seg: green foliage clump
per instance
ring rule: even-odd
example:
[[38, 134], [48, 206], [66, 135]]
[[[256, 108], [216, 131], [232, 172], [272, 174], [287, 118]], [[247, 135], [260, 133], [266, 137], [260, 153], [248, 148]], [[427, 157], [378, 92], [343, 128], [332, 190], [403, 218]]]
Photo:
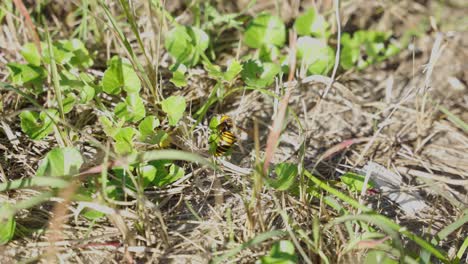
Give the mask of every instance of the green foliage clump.
[[396, 54], [400, 51], [398, 43], [392, 43], [390, 32], [383, 32], [360, 30], [351, 35], [347, 33], [343, 34], [341, 41], [342, 46], [343, 46], [341, 58], [341, 66], [345, 69], [349, 69], [355, 67], [359, 69], [363, 69], [375, 63], [383, 61]]
[[177, 25], [170, 31], [168, 33], [165, 40], [165, 47], [169, 53], [173, 56], [178, 64], [184, 64], [188, 66], [195, 66], [199, 62], [200, 58], [208, 47], [209, 43], [209, 37], [201, 28], [187, 26]]

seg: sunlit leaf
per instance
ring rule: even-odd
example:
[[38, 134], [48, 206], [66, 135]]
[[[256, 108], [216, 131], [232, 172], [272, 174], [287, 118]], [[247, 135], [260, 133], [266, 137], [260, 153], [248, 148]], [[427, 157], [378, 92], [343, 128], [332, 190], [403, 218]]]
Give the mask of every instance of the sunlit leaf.
[[126, 98], [124, 102], [121, 102], [116, 105], [114, 112], [117, 117], [122, 118], [129, 122], [137, 122], [146, 116], [146, 112], [144, 103], [139, 94], [129, 94]]
[[253, 87], [262, 88], [268, 86], [273, 83], [276, 75], [282, 70], [279, 64], [265, 62], [265, 63], [255, 60], [249, 60], [243, 64], [242, 78], [246, 84]]
[[155, 180], [157, 175], [157, 171], [158, 171], [156, 167], [150, 164], [149, 164], [139, 167], [139, 174], [142, 176], [143, 180], [143, 187], [147, 187]]
[[47, 74], [44, 68], [28, 64], [9, 63], [6, 65], [9, 70], [11, 74], [10, 76], [13, 84], [21, 86], [26, 84], [30, 84], [37, 88], [41, 88], [42, 84], [46, 78]]
[[26, 43], [21, 49], [21, 54], [29, 64], [36, 66], [40, 66], [41, 62], [41, 57], [37, 48], [35, 44], [33, 43]]
[[64, 113], [69, 113], [73, 108], [76, 102], [76, 99], [74, 94], [73, 93], [69, 93], [63, 100], [63, 109]]
[[168, 116], [169, 121], [169, 125], [174, 126], [175, 126], [182, 117], [186, 107], [186, 102], [184, 97], [182, 96], [171, 96], [161, 102], [162, 109]]
[[31, 139], [38, 140], [42, 139], [46, 136], [53, 132], [53, 126], [54, 126], [52, 118], [57, 117], [59, 113], [55, 110], [46, 110], [46, 112], [40, 112], [40, 113], [29, 111], [23, 111], [20, 115], [21, 127], [22, 131], [28, 135]]
[[376, 263], [383, 264], [395, 264], [400, 263], [397, 259], [393, 259], [389, 257], [385, 251], [373, 250], [369, 252], [368, 252], [363, 263], [366, 264], [372, 264]]
[[275, 61], [279, 58], [280, 54], [280, 51], [277, 46], [270, 44], [266, 44], [268, 45], [263, 45], [260, 49], [260, 54], [259, 56], [261, 61], [266, 62], [271, 62]]
[[315, 10], [315, 8], [311, 8], [297, 18], [294, 24], [294, 28], [299, 35], [303, 36], [326, 37], [327, 30], [329, 26], [324, 17]]
[[267, 181], [270, 186], [278, 190], [283, 191], [288, 189], [294, 184], [298, 171], [297, 165], [290, 163], [280, 163], [275, 167], [275, 171], [277, 178], [275, 179], [267, 178]]
[[247, 27], [244, 36], [244, 41], [246, 45], [252, 48], [259, 48], [264, 45], [268, 45], [271, 44], [280, 47], [284, 45], [286, 38], [286, 33], [285, 26], [283, 22], [279, 17], [265, 13], [261, 14], [252, 20]]
[[260, 262], [262, 264], [293, 264], [297, 263], [298, 259], [297, 254], [296, 256], [294, 245], [293, 243], [287, 240], [281, 240], [273, 245], [268, 256], [261, 257]]
[[36, 176], [46, 176], [50, 177], [72, 175], [78, 174], [81, 167], [84, 161], [80, 152], [76, 148], [70, 147], [66, 147], [64, 148], [55, 148], [48, 152], [44, 159], [40, 160], [39, 166], [36, 172]]
[[70, 40], [63, 40], [59, 41], [59, 46], [63, 49], [69, 51], [69, 52], [74, 55], [70, 58], [70, 61], [71, 65], [85, 67], [83, 68], [87, 68], [93, 65], [93, 61], [89, 54], [89, 52], [82, 41], [78, 39], [72, 39]]
[[98, 119], [101, 124], [106, 135], [113, 138], [123, 125], [125, 121], [123, 119], [118, 122], [118, 124], [114, 124], [110, 119], [105, 116], [99, 116], [99, 118]]
[[199, 60], [201, 54], [208, 48], [209, 40], [209, 36], [202, 30], [198, 28], [194, 27], [184, 26], [178, 25], [168, 32], [166, 36], [165, 43], [165, 47], [171, 55], [175, 58], [178, 63], [187, 65], [188, 66], [193, 66], [197, 64]]
[[135, 129], [131, 127], [125, 127], [118, 130], [114, 137], [115, 141], [115, 151], [119, 154], [128, 154], [132, 152], [133, 150], [133, 138], [136, 133]]
[[104, 73], [102, 83], [103, 89], [106, 93], [111, 94], [119, 94], [122, 89], [129, 93], [138, 93], [141, 87], [141, 82], [129, 61], [121, 58], [115, 55], [109, 62], [109, 67]]
[[159, 187], [165, 186], [172, 183], [181, 178], [185, 175], [185, 173], [184, 169], [174, 164], [167, 162], [152, 162], [153, 164], [157, 163], [158, 172], [157, 176], [155, 179], [155, 185]]
[[2, 203], [1, 205], [0, 203], [0, 245], [3, 245], [9, 242], [13, 237], [15, 233], [16, 222], [14, 218], [15, 214], [14, 215], [15, 210], [14, 209], [11, 205], [6, 203]]
[[159, 119], [154, 116], [147, 116], [141, 121], [138, 127], [140, 133], [141, 139], [144, 139], [149, 136], [154, 134], [155, 133], [154, 129], [160, 125], [160, 123]]
[[298, 57], [308, 70], [308, 73], [313, 74], [319, 74], [324, 75], [328, 73], [332, 68], [334, 64], [335, 54], [332, 48], [329, 47], [324, 39], [321, 39], [309, 37], [300, 37], [297, 41], [297, 55]]
[[349, 69], [356, 66], [359, 69], [363, 69], [374, 63], [380, 62], [396, 54], [401, 50], [398, 43], [390, 39], [392, 33], [386, 32], [360, 30], [356, 32], [351, 36], [347, 33], [343, 34], [341, 42], [343, 46], [340, 65], [345, 69]]
[[214, 64], [208, 63], [204, 63], [204, 67], [210, 77], [214, 79], [221, 80], [224, 78], [224, 75], [222, 71], [220, 66]]
[[[365, 180], [365, 176], [358, 174], [350, 172], [348, 172], [340, 176], [340, 180], [347, 185], [350, 190], [356, 192], [361, 192], [362, 189], [364, 185]], [[375, 186], [372, 181], [369, 180], [367, 184], [367, 185], [366, 189], [370, 189], [374, 187]]]
[[187, 71], [187, 67], [183, 64], [179, 64], [176, 70], [172, 70], [172, 77], [170, 80], [176, 87], [180, 88], [187, 85], [188, 84], [185, 74]]
[[95, 94], [96, 93], [94, 88], [90, 86], [85, 84], [81, 88], [79, 96], [80, 96], [80, 103], [84, 104], [88, 103], [94, 98]]
[[235, 78], [242, 70], [242, 65], [239, 61], [234, 59], [233, 61], [232, 59], [228, 65], [226, 72], [224, 73], [224, 77], [225, 81], [230, 82], [235, 79]]

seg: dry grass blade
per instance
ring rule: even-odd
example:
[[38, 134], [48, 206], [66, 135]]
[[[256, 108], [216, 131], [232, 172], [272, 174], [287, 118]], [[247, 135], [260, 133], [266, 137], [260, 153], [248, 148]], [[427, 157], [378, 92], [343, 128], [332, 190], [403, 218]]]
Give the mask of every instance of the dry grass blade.
[[26, 8], [22, 0], [13, 0], [14, 3], [16, 7], [17, 7], [21, 14], [24, 18], [30, 34], [37, 49], [41, 54], [42, 51], [41, 46], [40, 39], [37, 33], [36, 28], [30, 17], [29, 13]]
[[286, 88], [285, 94], [281, 100], [279, 108], [268, 137], [265, 152], [265, 158], [263, 168], [263, 173], [266, 175], [268, 172], [269, 165], [276, 149], [283, 125], [287, 107], [293, 86], [292, 85], [294, 78], [296, 66], [296, 41], [297, 37], [295, 31], [290, 31], [289, 38], [290, 47], [289, 54], [289, 63], [290, 67], [288, 77], [288, 83], [290, 86]]

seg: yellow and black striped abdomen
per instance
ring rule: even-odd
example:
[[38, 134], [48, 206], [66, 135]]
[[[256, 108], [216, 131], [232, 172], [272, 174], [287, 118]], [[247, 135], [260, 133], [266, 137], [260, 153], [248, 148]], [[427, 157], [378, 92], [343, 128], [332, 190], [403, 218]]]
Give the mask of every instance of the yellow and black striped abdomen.
[[220, 137], [219, 141], [217, 145], [215, 156], [221, 156], [225, 153], [235, 144], [236, 140], [237, 140], [235, 135], [232, 132], [228, 131], [224, 131], [220, 133]]

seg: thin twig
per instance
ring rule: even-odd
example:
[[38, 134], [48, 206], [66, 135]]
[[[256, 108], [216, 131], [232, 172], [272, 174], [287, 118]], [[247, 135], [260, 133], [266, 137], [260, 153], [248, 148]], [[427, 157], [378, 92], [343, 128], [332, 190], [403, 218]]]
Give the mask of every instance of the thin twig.
[[26, 25], [32, 37], [34, 43], [40, 54], [42, 53], [40, 39], [37, 33], [36, 28], [30, 17], [29, 13], [26, 8], [22, 0], [13, 0], [15, 5], [21, 14], [24, 18], [26, 23]]
[[327, 95], [329, 91], [332, 86], [336, 76], [337, 71], [340, 61], [341, 41], [341, 24], [339, 11], [339, 7], [340, 3], [339, 0], [335, 0], [335, 13], [337, 24], [337, 45], [335, 57], [335, 61], [334, 66], [331, 77], [331, 82], [327, 84], [327, 86], [322, 97], [323, 98]]

